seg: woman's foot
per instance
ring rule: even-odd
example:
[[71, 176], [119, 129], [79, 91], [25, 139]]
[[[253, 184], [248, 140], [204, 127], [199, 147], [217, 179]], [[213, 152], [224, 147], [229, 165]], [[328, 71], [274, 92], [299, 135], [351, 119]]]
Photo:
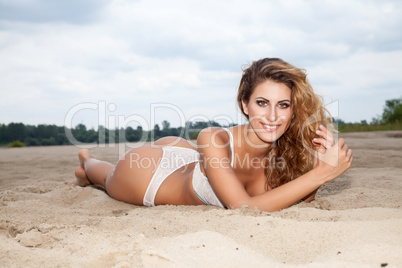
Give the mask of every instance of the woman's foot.
[[81, 149], [79, 153], [78, 154], [79, 159], [81, 167], [84, 169], [85, 169], [85, 164], [86, 160], [87, 160], [92, 157], [88, 149]]
[[88, 178], [86, 174], [84, 166], [87, 159], [91, 158], [91, 156], [88, 150], [86, 149], [81, 149], [78, 155], [80, 163], [80, 166], [77, 167], [75, 171], [75, 173], [76, 179], [75, 179], [68, 182], [66, 183], [72, 185], [77, 185], [83, 187], [87, 186], [92, 184]]
[[75, 171], [75, 173], [76, 179], [66, 182], [66, 184], [73, 185], [77, 185], [83, 187], [87, 186], [92, 184], [89, 180], [86, 174], [84, 169], [80, 166], [78, 166]]

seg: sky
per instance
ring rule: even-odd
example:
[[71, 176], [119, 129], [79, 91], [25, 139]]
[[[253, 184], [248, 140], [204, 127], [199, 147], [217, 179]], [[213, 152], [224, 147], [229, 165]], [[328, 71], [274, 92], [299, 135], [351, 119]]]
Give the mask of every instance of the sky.
[[267, 57], [278, 57], [305, 70], [316, 93], [324, 97], [325, 103], [335, 117], [347, 122], [369, 121], [381, 114], [386, 100], [402, 97], [402, 1], [340, 0], [333, 1], [317, 0], [261, 1], [163, 0], [136, 1], [120, 0], [111, 1], [102, 0], [0, 0], [0, 123], [20, 122], [31, 125], [46, 124], [73, 127], [80, 123], [96, 130], [99, 124], [110, 128], [141, 125], [146, 130], [167, 119], [173, 127], [184, 125], [184, 121], [203, 121], [212, 120], [225, 124], [244, 122], [236, 105], [236, 94], [243, 68], [255, 60]]

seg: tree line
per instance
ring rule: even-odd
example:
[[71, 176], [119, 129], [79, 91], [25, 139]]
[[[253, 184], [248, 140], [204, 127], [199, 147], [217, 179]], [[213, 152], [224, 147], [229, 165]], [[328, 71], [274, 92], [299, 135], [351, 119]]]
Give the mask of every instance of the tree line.
[[402, 98], [396, 99], [386, 100], [382, 115], [379, 115], [371, 120], [371, 122], [367, 122], [366, 120], [356, 123], [347, 123], [340, 119], [334, 120], [334, 123], [337, 123], [339, 132], [350, 132], [365, 131], [388, 130], [401, 130], [402, 118]]
[[61, 145], [71, 145], [77, 142], [82, 143], [113, 143], [126, 142], [153, 141], [166, 136], [176, 136], [188, 139], [196, 139], [200, 131], [205, 128], [213, 126], [220, 127], [225, 127], [214, 121], [202, 122], [204, 121], [190, 122], [186, 122], [186, 126], [176, 128], [170, 127], [170, 123], [166, 120], [162, 122], [162, 128], [156, 123], [153, 129], [149, 131], [143, 130], [141, 126], [135, 128], [131, 127], [116, 129], [108, 129], [103, 126], [99, 126], [97, 131], [93, 128], [89, 129], [83, 124], [79, 124], [74, 128], [71, 129], [54, 125], [49, 125], [41, 124], [37, 126], [27, 125], [20, 123], [0, 124], [0, 145], [9, 145], [9, 147], [34, 146]]
[[[188, 139], [196, 139], [200, 131], [205, 128], [213, 126], [220, 127], [225, 127], [214, 121], [210, 121], [186, 122], [185, 127], [172, 128], [167, 120], [162, 122], [162, 128], [157, 123], [152, 130], [148, 131], [143, 130], [141, 126], [134, 128], [130, 127], [117, 129], [108, 129], [103, 126], [99, 126], [98, 130], [92, 129], [88, 129], [84, 124], [78, 124], [75, 128], [71, 129], [54, 125], [46, 125], [42, 124], [37, 126], [27, 125], [20, 123], [0, 124], [0, 145], [7, 145], [11, 147], [32, 146], [63, 145], [71, 145], [75, 142], [86, 143], [113, 143], [126, 142], [153, 141], [166, 136], [176, 136]], [[337, 123], [339, 132], [383, 130], [400, 130], [402, 121], [402, 98], [386, 101], [382, 115], [372, 119], [369, 124], [365, 119], [358, 123], [347, 123], [339, 119], [333, 121]]]

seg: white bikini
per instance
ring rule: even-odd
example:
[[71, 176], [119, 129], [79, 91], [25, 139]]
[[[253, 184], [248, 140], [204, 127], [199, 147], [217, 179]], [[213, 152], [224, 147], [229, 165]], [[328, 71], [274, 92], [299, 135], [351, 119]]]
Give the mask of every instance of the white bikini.
[[[144, 206], [154, 206], [154, 200], [157, 192], [163, 181], [171, 174], [178, 169], [190, 163], [197, 162], [197, 163], [194, 169], [192, 181], [193, 189], [198, 198], [207, 205], [211, 205], [220, 207], [224, 207], [216, 195], [209, 182], [207, 177], [201, 172], [200, 165], [200, 156], [198, 152], [192, 149], [180, 147], [166, 146], [162, 147], [163, 153], [161, 161], [149, 184], [143, 199]], [[232, 155], [231, 165], [233, 166], [234, 157], [233, 138], [231, 133], [227, 128], [222, 128], [228, 133], [230, 140], [231, 155]]]

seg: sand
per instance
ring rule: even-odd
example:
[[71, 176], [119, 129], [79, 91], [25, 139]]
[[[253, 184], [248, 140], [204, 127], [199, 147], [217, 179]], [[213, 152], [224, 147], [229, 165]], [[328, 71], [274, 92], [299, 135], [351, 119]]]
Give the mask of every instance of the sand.
[[[74, 170], [78, 163], [77, 155], [79, 148], [72, 146], [48, 147], [0, 148], [0, 267], [214, 267], [402, 267], [402, 131], [341, 134], [354, 151], [354, 163], [351, 169], [334, 181], [320, 188], [314, 201], [310, 203], [300, 203], [279, 212], [271, 213], [252, 211], [246, 209], [230, 210], [204, 206], [163, 206], [148, 208], [135, 206], [113, 200], [102, 191], [93, 187], [83, 188], [64, 184], [74, 177]], [[119, 148], [111, 147], [91, 149], [95, 156], [115, 163], [119, 157]]]

